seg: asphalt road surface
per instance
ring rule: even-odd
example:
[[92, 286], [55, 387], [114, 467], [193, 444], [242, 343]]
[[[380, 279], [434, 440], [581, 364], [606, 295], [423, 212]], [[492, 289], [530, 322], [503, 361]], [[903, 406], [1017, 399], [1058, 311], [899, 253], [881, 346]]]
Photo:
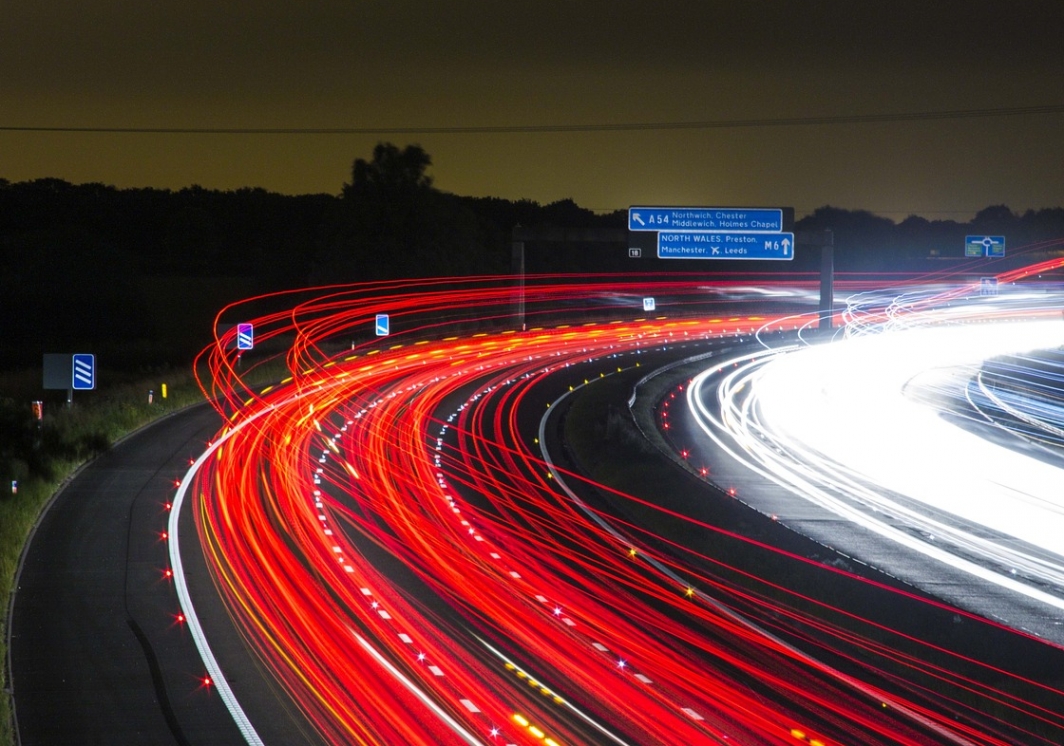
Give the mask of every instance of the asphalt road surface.
[[[178, 601], [166, 573], [168, 555], [165, 532], [175, 484], [221, 425], [216, 413], [204, 406], [167, 418], [131, 437], [91, 464], [68, 484], [42, 519], [26, 555], [14, 599], [11, 632], [11, 671], [20, 744], [237, 744], [245, 742], [212, 686], [205, 684], [203, 666], [185, 626], [177, 619]], [[219, 604], [210, 602], [210, 582], [198, 550], [193, 545], [182, 552], [198, 611], [226, 677], [265, 743], [319, 743], [318, 739], [270, 677], [259, 669]], [[184, 541], [196, 538], [190, 516], [181, 515]], [[713, 464], [717, 477], [741, 478], [740, 472], [724, 474], [724, 464]], [[756, 490], [754, 483], [738, 482], [742, 496]]]
[[[17, 582], [11, 621], [10, 659], [17, 739], [24, 746], [43, 744], [229, 744], [245, 742], [214, 689], [204, 681], [203, 665], [187, 630], [178, 617], [180, 610], [167, 574], [166, 529], [169, 503], [177, 481], [221, 425], [218, 415], [205, 405], [166, 418], [128, 438], [81, 470], [64, 488], [41, 519], [25, 555]], [[197, 598], [197, 607], [234, 689], [260, 716], [259, 733], [272, 744], [314, 742], [281, 694], [261, 675], [221, 610]], [[199, 587], [210, 587], [201, 562], [186, 561], [186, 570]]]

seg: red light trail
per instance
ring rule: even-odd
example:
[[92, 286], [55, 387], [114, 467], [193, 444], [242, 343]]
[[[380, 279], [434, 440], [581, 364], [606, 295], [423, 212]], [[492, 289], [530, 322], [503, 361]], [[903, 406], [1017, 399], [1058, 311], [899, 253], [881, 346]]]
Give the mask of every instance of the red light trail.
[[[950, 696], [907, 683], [901, 670], [918, 669], [957, 683], [944, 668], [882, 641], [872, 619], [846, 625], [812, 616], [801, 598], [749, 574], [752, 584], [741, 588], [707, 571], [711, 557], [695, 567], [662, 553], [651, 531], [577, 504], [557, 482], [582, 482], [545, 460], [535, 430], [562, 392], [639, 366], [651, 353], [683, 345], [706, 347], [732, 338], [801, 328], [816, 317], [794, 304], [754, 315], [747, 300], [728, 317], [691, 314], [704, 297], [704, 284], [673, 278], [652, 285], [662, 317], [640, 319], [633, 300], [647, 293], [646, 282], [576, 283], [570, 278], [538, 278], [523, 289], [521, 303], [536, 328], [506, 329], [517, 291], [495, 279], [365, 285], [250, 301], [222, 312], [255, 324], [256, 354], [242, 361], [228, 332], [201, 356], [202, 388], [229, 423], [183, 485], [194, 509], [195, 526], [218, 591], [245, 641], [325, 742], [365, 744], [534, 743], [1007, 744], [1009, 734], [956, 718]], [[859, 650], [865, 682], [800, 653], [775, 635], [808, 628], [808, 649]], [[289, 375], [269, 386], [250, 383], [269, 359], [283, 360]], [[391, 313], [393, 335], [385, 340], [370, 337], [374, 315]], [[960, 682], [978, 696], [1025, 708], [981, 683]], [[1064, 720], [1056, 711], [1028, 712], [1061, 734]], [[603, 309], [603, 289], [633, 310]], [[221, 692], [225, 683], [213, 671], [202, 683]], [[271, 302], [289, 305], [284, 311], [251, 314]], [[592, 320], [566, 324], [576, 314]]]

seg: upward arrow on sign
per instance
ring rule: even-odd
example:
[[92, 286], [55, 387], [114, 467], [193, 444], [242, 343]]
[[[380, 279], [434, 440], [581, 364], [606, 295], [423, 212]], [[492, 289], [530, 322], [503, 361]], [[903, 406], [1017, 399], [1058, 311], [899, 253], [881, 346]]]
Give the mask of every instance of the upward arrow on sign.
[[709, 232], [672, 231], [659, 231], [658, 236], [658, 257], [664, 259], [702, 259], [791, 260], [793, 256], [794, 237], [792, 233], [738, 232], [715, 231]]

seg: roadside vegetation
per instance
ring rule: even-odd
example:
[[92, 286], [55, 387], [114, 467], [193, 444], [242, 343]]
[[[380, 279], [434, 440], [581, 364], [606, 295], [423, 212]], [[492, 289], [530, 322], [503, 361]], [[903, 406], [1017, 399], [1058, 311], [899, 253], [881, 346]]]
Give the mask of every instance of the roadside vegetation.
[[[19, 562], [28, 537], [51, 499], [80, 467], [108, 449], [119, 439], [158, 418], [204, 400], [190, 371], [165, 370], [149, 374], [130, 375], [111, 386], [93, 392], [78, 392], [71, 407], [63, 402], [44, 401], [42, 418], [38, 420], [31, 405], [31, 397], [39, 391], [39, 372], [30, 381], [25, 374], [9, 374], [0, 381], [0, 455], [0, 562], [0, 609], [4, 610], [0, 629], [0, 658], [3, 662], [4, 697], [0, 697], [0, 744], [14, 744], [10, 686], [8, 676], [7, 626], [10, 622], [11, 595]], [[161, 386], [166, 383], [168, 395], [163, 399]]]

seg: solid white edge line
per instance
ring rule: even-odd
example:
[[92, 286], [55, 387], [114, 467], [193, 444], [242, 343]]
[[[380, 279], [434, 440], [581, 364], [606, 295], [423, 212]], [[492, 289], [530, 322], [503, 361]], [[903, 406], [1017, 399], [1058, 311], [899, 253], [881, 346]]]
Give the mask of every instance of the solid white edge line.
[[355, 631], [349, 628], [350, 633], [364, 650], [369, 654], [398, 681], [420, 700], [465, 741], [476, 746], [487, 746], [467, 730], [388, 660], [365, 639]]
[[206, 460], [230, 437], [241, 429], [244, 425], [254, 420], [249, 419], [234, 428], [214, 443], [196, 459], [183, 478], [173, 499], [168, 523], [170, 560], [175, 590], [190, 633], [194, 641], [209, 675], [238, 729], [250, 746], [260, 746], [263, 742], [237, 700], [210, 647], [192, 602], [184, 574], [180, 550], [179, 530], [180, 512], [189, 485]]
[[[234, 426], [216, 441], [196, 459], [183, 478], [173, 499], [168, 527], [171, 568], [180, 606], [186, 618], [186, 622], [205, 666], [222, 699], [249, 746], [264, 746], [263, 742], [251, 723], [224, 676], [210, 647], [194, 609], [185, 579], [180, 555], [179, 528], [180, 509], [189, 485], [206, 460], [224, 443], [243, 428], [265, 414], [273, 412], [275, 408], [271, 407], [260, 412]], [[486, 746], [445, 711], [403, 674], [366, 640], [353, 630], [349, 630], [362, 648], [366, 651], [397, 680], [409, 690], [465, 741], [474, 746]], [[302, 397], [298, 395], [292, 398], [296, 400]]]
[[[779, 638], [724, 604], [701, 591], [695, 595], [723, 614], [787, 650], [794, 656], [866, 696], [888, 703], [896, 710], [958, 744], [972, 746], [972, 742], [960, 735], [952, 733], [928, 718], [859, 680], [821, 662], [816, 658]], [[547, 449], [545, 437], [547, 421], [563, 400], [588, 384], [574, 386], [572, 391], [564, 392], [551, 403], [546, 413], [541, 416], [538, 434], [541, 454], [554, 480], [574, 503], [605, 530], [627, 545], [631, 545], [619, 531], [589, 508], [568, 486], [553, 462]], [[652, 557], [643, 557], [644, 561], [675, 582], [687, 585], [675, 572]], [[705, 356], [691, 356], [688, 360], [698, 359]], [[649, 380], [653, 374], [648, 374], [643, 380]], [[599, 379], [591, 379], [591, 383]], [[688, 397], [691, 389], [689, 385]]]

